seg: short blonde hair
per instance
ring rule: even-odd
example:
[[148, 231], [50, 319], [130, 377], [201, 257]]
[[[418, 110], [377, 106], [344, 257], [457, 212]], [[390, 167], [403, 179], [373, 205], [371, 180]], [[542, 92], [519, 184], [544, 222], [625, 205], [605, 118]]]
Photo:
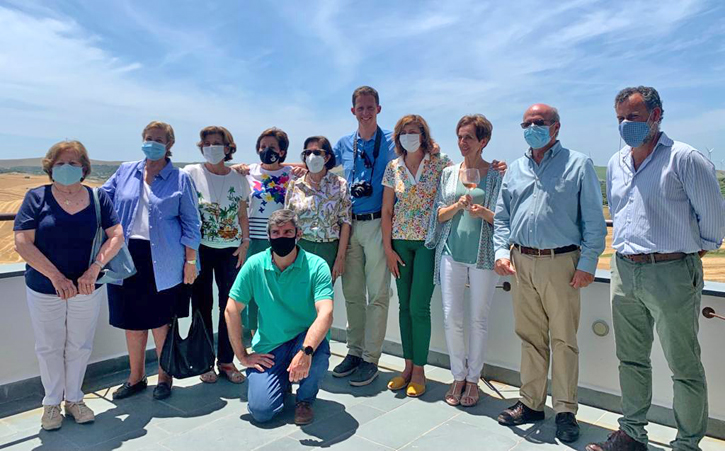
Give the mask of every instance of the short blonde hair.
[[165, 157], [167, 158], [171, 156], [171, 148], [175, 142], [175, 137], [173, 128], [168, 124], [164, 122], [158, 121], [152, 121], [142, 130], [142, 139], [144, 139], [147, 132], [152, 129], [159, 129], [165, 132], [167, 141], [166, 145], [167, 147], [167, 151]]
[[89, 176], [91, 172], [91, 163], [86, 149], [82, 143], [76, 140], [66, 140], [54, 144], [48, 151], [42, 161], [42, 168], [52, 182], [52, 168], [60, 157], [63, 152], [69, 151], [74, 152], [79, 159], [83, 170], [83, 180]]
[[402, 117], [396, 124], [394, 130], [394, 140], [396, 148], [396, 153], [399, 155], [407, 155], [406, 151], [402, 146], [399, 138], [404, 127], [410, 124], [418, 124], [421, 134], [420, 147], [426, 154], [429, 153], [432, 147], [432, 140], [429, 127], [426, 121], [421, 116], [413, 114], [410, 114]]
[[201, 151], [203, 146], [203, 142], [208, 136], [213, 134], [217, 134], [221, 135], [223, 140], [224, 146], [229, 147], [229, 154], [225, 154], [224, 161], [228, 161], [232, 159], [232, 155], [236, 152], [237, 148], [232, 135], [225, 127], [219, 126], [208, 126], [200, 131], [200, 140], [197, 145]]

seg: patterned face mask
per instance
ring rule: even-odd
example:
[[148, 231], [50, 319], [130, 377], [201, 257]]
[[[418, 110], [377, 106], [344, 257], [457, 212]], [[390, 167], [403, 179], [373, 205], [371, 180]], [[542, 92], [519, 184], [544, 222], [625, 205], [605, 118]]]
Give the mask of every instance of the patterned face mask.
[[619, 129], [620, 135], [626, 144], [634, 148], [641, 146], [649, 135], [651, 130], [649, 123], [651, 117], [651, 113], [645, 122], [639, 122], [624, 120], [619, 125]]

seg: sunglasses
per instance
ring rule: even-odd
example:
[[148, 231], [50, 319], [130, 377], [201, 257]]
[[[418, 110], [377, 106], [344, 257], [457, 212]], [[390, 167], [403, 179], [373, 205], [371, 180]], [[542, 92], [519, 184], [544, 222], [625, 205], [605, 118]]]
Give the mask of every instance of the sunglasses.
[[525, 129], [532, 125], [539, 126], [551, 125], [553, 122], [542, 120], [533, 120], [535, 121], [531, 121], [523, 122], [520, 124], [522, 129]]
[[314, 149], [306, 149], [302, 152], [304, 156], [308, 156], [311, 154], [317, 156], [323, 156], [327, 154], [324, 150]]

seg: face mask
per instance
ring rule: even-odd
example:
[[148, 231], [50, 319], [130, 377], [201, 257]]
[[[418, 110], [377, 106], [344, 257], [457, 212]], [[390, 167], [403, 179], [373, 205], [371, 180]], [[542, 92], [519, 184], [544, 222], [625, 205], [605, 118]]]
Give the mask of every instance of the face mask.
[[417, 151], [420, 147], [420, 135], [418, 134], [408, 133], [410, 134], [400, 135], [399, 138], [400, 142], [404, 150], [409, 153], [413, 153]]
[[619, 129], [620, 135], [626, 144], [633, 148], [641, 146], [649, 135], [651, 129], [649, 123], [649, 116], [646, 122], [637, 122], [624, 120], [619, 125]]
[[275, 254], [281, 257], [284, 257], [291, 253], [295, 247], [296, 243], [296, 237], [278, 237], [280, 238], [269, 239], [272, 250]]
[[142, 150], [148, 160], [155, 161], [159, 160], [165, 156], [167, 151], [166, 149], [166, 145], [153, 141], [147, 141], [142, 144]]
[[537, 149], [545, 147], [551, 140], [550, 131], [550, 126], [541, 126], [531, 125], [524, 130], [524, 137], [529, 146], [533, 149]]
[[202, 152], [204, 157], [210, 164], [214, 165], [222, 161], [225, 157], [225, 146], [221, 145], [215, 145], [213, 146], [206, 146], [202, 148]]
[[64, 186], [68, 186], [80, 182], [83, 177], [83, 171], [82, 167], [74, 166], [70, 164], [54, 165], [52, 171], [52, 177], [54, 181]]
[[318, 155], [310, 154], [306, 159], [307, 168], [308, 168], [310, 172], [316, 174], [320, 172], [324, 169], [325, 165], [325, 157]]
[[260, 160], [265, 164], [273, 164], [280, 160], [280, 155], [273, 149], [268, 147], [259, 152]]

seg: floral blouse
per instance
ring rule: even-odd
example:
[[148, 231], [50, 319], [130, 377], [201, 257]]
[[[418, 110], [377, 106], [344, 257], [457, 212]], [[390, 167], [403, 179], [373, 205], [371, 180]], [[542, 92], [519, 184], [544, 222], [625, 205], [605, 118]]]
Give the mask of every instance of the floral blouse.
[[382, 185], [394, 190], [396, 199], [393, 214], [392, 239], [412, 240], [421, 241], [425, 240], [428, 229], [430, 216], [434, 210], [434, 204], [440, 179], [443, 169], [453, 164], [446, 154], [435, 155], [427, 154], [422, 161], [415, 176], [405, 166], [403, 156], [389, 162], [382, 180]]
[[293, 211], [297, 214], [300, 226], [303, 231], [303, 239], [316, 242], [328, 242], [340, 239], [341, 225], [345, 223], [352, 225], [351, 210], [351, 201], [347, 191], [347, 184], [344, 179], [332, 173], [328, 172], [321, 180], [319, 190], [312, 187], [307, 180], [307, 176], [289, 182], [284, 207]]
[[268, 219], [273, 212], [283, 208], [287, 188], [292, 176], [292, 168], [284, 165], [281, 169], [274, 171], [268, 171], [259, 164], [252, 164], [247, 178], [251, 191], [248, 216], [249, 216], [250, 238], [255, 239], [268, 240], [267, 227]]

